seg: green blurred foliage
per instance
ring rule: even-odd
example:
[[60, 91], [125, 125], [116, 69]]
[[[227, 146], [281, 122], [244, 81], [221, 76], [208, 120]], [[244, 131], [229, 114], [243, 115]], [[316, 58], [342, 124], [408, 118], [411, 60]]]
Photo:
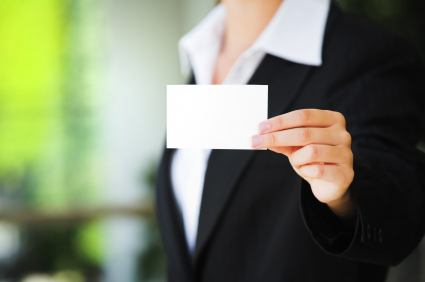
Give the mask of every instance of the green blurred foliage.
[[[151, 218], [146, 218], [144, 221], [146, 228], [148, 231], [145, 235], [144, 239], [146, 247], [144, 251], [140, 255], [138, 263], [140, 272], [139, 275], [141, 281], [165, 281], [165, 273], [166, 265], [165, 252], [161, 241], [159, 229], [155, 216]], [[149, 188], [148, 192], [146, 196], [151, 202], [154, 202], [155, 194], [156, 172], [158, 164], [157, 162], [152, 162], [150, 166], [142, 177], [142, 182], [148, 186]]]
[[22, 281], [23, 278], [30, 274], [36, 273], [54, 275], [52, 274], [71, 276], [85, 277], [88, 282], [100, 281], [101, 269], [96, 261], [91, 260], [80, 248], [79, 234], [84, 227], [79, 225], [69, 225], [65, 223], [63, 224], [36, 226], [30, 226], [23, 228], [22, 236], [21, 240], [22, 244], [19, 255], [6, 266], [2, 265], [0, 276], [1, 281]]
[[94, 222], [89, 222], [82, 226], [81, 227], [76, 235], [76, 247], [83, 258], [84, 258], [88, 261], [94, 265], [102, 265], [104, 256], [105, 256], [104, 249], [106, 245], [102, 232], [103, 228], [103, 222], [97, 221], [92, 221]]
[[0, 4], [0, 132], [0, 175], [11, 174], [21, 175], [26, 164], [35, 159], [39, 154], [50, 135], [52, 131], [60, 130], [60, 94], [63, 81], [63, 71], [62, 67], [64, 44], [64, 30], [66, 26], [62, 13], [63, 1], [49, 0], [34, 0], [30, 1], [2, 0]]
[[96, 0], [27, 0], [23, 1], [3, 0], [0, 3], [0, 167], [0, 194], [7, 198], [9, 203], [46, 209], [61, 209], [78, 205], [95, 203], [99, 201], [98, 168], [95, 158], [93, 132], [96, 119], [94, 108], [94, 91], [96, 82], [93, 78], [94, 61], [96, 57], [95, 28], [90, 21]]
[[[98, 26], [92, 24], [93, 9], [99, 0], [0, 0], [0, 199], [2, 203], [0, 210], [9, 209], [31, 208], [53, 211], [67, 209], [76, 209], [84, 205], [92, 205], [100, 202], [99, 165], [95, 159], [94, 130], [96, 121], [95, 108], [95, 90], [97, 83], [94, 72], [98, 45], [96, 45]], [[88, 265], [98, 265], [102, 263], [104, 244], [102, 240], [102, 226], [98, 223], [88, 223], [71, 228], [53, 227], [23, 228], [24, 239], [22, 249], [29, 251], [36, 249], [41, 252], [25, 254], [20, 257], [25, 261], [16, 264], [18, 272], [26, 268], [30, 271], [57, 271], [71, 269], [79, 269]], [[34, 259], [38, 262], [34, 268], [30, 266]], [[37, 259], [40, 253], [44, 253], [44, 259]]]

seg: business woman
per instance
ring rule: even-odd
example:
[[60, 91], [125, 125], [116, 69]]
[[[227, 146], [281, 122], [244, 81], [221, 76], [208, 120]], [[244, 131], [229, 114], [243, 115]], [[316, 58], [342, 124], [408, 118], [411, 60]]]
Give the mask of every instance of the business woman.
[[158, 219], [167, 256], [169, 281], [212, 281], [381, 282], [385, 280], [388, 267], [402, 261], [417, 245], [423, 234], [425, 225], [423, 166], [415, 149], [419, 139], [421, 115], [423, 111], [423, 69], [414, 51], [400, 39], [367, 22], [343, 13], [335, 4], [327, 0], [223, 0], [199, 25], [181, 40], [180, 48], [183, 67], [193, 74], [191, 84], [269, 84], [269, 119], [260, 124], [258, 134], [252, 138], [252, 148], [267, 148], [267, 151], [219, 150], [165, 150], [158, 173], [157, 202]]

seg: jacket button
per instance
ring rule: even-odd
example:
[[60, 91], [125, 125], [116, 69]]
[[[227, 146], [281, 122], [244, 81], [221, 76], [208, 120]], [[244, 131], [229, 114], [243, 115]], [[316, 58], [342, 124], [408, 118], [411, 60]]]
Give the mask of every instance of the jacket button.
[[370, 240], [372, 237], [371, 231], [371, 227], [368, 223], [367, 226], [367, 238]]
[[374, 227], [376, 228], [373, 228], [373, 241], [378, 241], [379, 239], [378, 240], [379, 234], [378, 236], [379, 231], [378, 228]]
[[381, 228], [379, 228], [378, 237], [379, 244], [380, 242], [382, 245], [383, 241], [383, 234], [381, 233], [383, 233]]

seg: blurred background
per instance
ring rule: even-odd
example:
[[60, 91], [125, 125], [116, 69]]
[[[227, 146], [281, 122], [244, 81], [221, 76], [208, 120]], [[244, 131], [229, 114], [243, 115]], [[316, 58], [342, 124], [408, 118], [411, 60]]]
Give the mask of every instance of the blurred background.
[[[203, 17], [216, 4], [213, 0], [0, 0], [0, 281], [58, 281], [62, 282], [105, 281], [109, 282], [164, 281], [164, 259], [154, 219], [153, 198], [156, 166], [163, 146], [165, 131], [165, 85], [182, 83], [186, 80], [180, 74], [177, 49], [178, 39]], [[340, 0], [343, 9], [372, 18], [410, 40], [425, 57], [425, 2], [421, 0]], [[390, 282], [425, 282], [425, 248], [423, 243], [403, 264], [391, 270]]]

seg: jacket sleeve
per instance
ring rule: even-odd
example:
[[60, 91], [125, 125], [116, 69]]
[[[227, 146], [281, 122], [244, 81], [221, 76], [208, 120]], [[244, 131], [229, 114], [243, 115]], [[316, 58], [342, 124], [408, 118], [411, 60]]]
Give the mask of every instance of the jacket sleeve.
[[300, 207], [306, 225], [317, 244], [327, 253], [358, 261], [384, 265], [395, 265], [402, 261], [419, 243], [425, 230], [424, 187], [425, 166], [422, 155], [416, 148], [421, 136], [424, 111], [424, 87], [425, 76], [420, 60], [414, 53], [399, 42], [393, 43], [385, 48], [380, 57], [371, 59], [369, 63], [365, 63], [362, 71], [341, 88], [330, 95], [330, 108], [343, 113], [346, 117], [348, 130], [352, 136], [352, 148], [354, 156], [354, 180], [349, 189], [350, 194], [356, 204], [356, 215], [348, 222], [341, 222], [326, 205], [319, 202], [314, 197], [308, 184], [303, 182], [301, 193]]

